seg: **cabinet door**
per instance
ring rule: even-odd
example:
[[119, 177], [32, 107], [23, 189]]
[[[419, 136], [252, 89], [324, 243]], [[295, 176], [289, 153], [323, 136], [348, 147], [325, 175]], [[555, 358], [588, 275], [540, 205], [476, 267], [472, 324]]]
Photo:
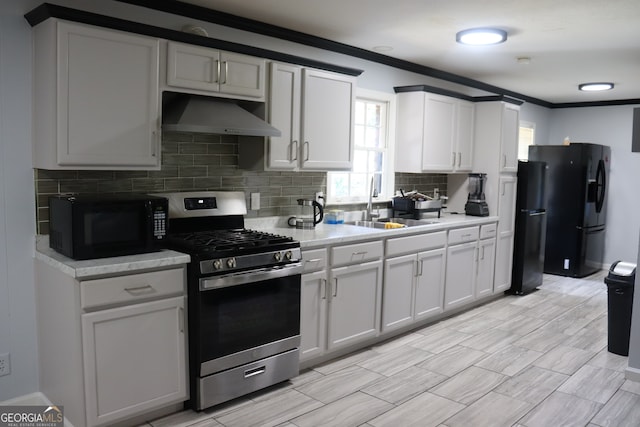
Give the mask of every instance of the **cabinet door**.
[[268, 141], [267, 158], [267, 168], [292, 170], [297, 167], [300, 148], [300, 115], [301, 93], [301, 68], [284, 64], [270, 63], [269, 120], [270, 124], [281, 131], [281, 137], [270, 137]]
[[450, 246], [447, 251], [445, 295], [444, 298], [444, 307], [445, 311], [471, 302], [474, 298], [474, 292], [476, 271], [475, 267], [476, 263], [476, 252], [477, 242], [472, 242], [459, 245]]
[[495, 270], [494, 293], [509, 289], [511, 285], [511, 274], [513, 259], [513, 246], [515, 218], [516, 185], [517, 179], [515, 176], [500, 176], [499, 181], [498, 208], [498, 236], [496, 250], [496, 265]]
[[501, 139], [501, 167], [500, 172], [517, 172], [518, 134], [519, 136], [519, 107], [511, 104], [504, 104], [502, 116]]
[[301, 336], [300, 353], [300, 362], [324, 354], [326, 335], [326, 312], [327, 274], [325, 270], [302, 275], [301, 284], [301, 313], [300, 332]]
[[107, 424], [170, 404], [184, 401], [188, 397], [185, 359], [184, 296], [105, 310], [82, 315], [83, 353], [85, 380], [85, 395], [87, 406], [87, 421], [90, 426]]
[[417, 268], [416, 255], [409, 255], [388, 259], [384, 263], [384, 278], [382, 312], [382, 329], [384, 332], [395, 329], [409, 324], [413, 322], [414, 281]]
[[380, 317], [379, 319], [382, 276], [382, 261], [373, 262], [332, 269], [330, 285], [331, 292], [329, 310], [328, 348], [332, 350], [350, 345], [366, 339], [375, 337], [379, 334]]
[[443, 312], [443, 298], [445, 283], [445, 264], [446, 250], [443, 248], [424, 252], [418, 254], [418, 275], [416, 279], [415, 292], [415, 301], [414, 306], [415, 320], [420, 320]]
[[458, 100], [456, 114], [456, 157], [454, 170], [458, 172], [464, 172], [473, 170], [473, 151], [474, 129], [474, 112], [475, 108], [473, 103], [466, 101]]
[[154, 166], [159, 167], [159, 130], [158, 81], [159, 65], [158, 61], [159, 41], [149, 37], [63, 22], [58, 22], [58, 88], [57, 123], [58, 127], [57, 162], [60, 166], [89, 167], [127, 166], [144, 168]]
[[423, 171], [452, 171], [457, 159], [454, 147], [455, 128], [456, 124], [455, 118], [456, 100], [449, 97], [426, 93], [425, 98], [422, 164]]
[[395, 151], [395, 172], [418, 173], [422, 173], [422, 161], [424, 122], [424, 109], [425, 95], [421, 92], [405, 92], [397, 94], [397, 117]]
[[476, 283], [475, 293], [476, 299], [491, 295], [493, 294], [495, 257], [496, 245], [496, 238], [491, 239], [487, 239], [479, 241]]
[[304, 69], [303, 73], [302, 124], [301, 168], [313, 170], [351, 170], [353, 157], [353, 127], [355, 96], [355, 79], [344, 75], [321, 71]]
[[266, 61], [263, 59], [240, 54], [226, 52], [222, 52], [220, 56], [221, 65], [220, 88], [220, 92], [230, 94], [247, 96], [257, 98], [264, 98], [265, 94], [265, 73]]
[[220, 74], [220, 52], [217, 50], [198, 46], [169, 42], [167, 54], [167, 85], [175, 87], [185, 88], [217, 92], [220, 88], [219, 80]]

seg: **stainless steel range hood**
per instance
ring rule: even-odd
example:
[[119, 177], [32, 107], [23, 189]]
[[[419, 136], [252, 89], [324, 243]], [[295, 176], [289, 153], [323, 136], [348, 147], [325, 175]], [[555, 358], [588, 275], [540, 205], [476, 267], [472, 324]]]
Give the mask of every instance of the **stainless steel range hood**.
[[162, 130], [167, 131], [239, 135], [246, 136], [281, 136], [281, 132], [257, 116], [243, 108], [235, 101], [188, 94], [175, 94], [163, 105], [163, 119]]

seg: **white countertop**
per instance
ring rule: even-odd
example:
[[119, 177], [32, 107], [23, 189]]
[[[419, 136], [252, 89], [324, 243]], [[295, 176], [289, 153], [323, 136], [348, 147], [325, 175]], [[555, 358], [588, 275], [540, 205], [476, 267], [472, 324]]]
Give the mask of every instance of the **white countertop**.
[[190, 256], [182, 253], [170, 250], [164, 250], [157, 252], [143, 254], [78, 261], [67, 257], [49, 248], [49, 235], [37, 235], [36, 240], [35, 258], [40, 260], [58, 269], [76, 279], [85, 279], [93, 277], [122, 273], [186, 264], [190, 261]]
[[[315, 229], [303, 230], [285, 226], [281, 218], [268, 218], [246, 219], [245, 227], [291, 237], [300, 242], [302, 248], [310, 248], [336, 244], [408, 235], [497, 222], [498, 216], [479, 217], [444, 213], [440, 218], [428, 218], [438, 223], [395, 229], [379, 229], [340, 224], [318, 224]], [[170, 250], [144, 254], [77, 261], [63, 255], [50, 248], [48, 236], [39, 234], [36, 238], [36, 246], [35, 257], [40, 260], [58, 269], [76, 279], [84, 279], [107, 275], [186, 264], [191, 261], [189, 255]]]
[[449, 229], [498, 222], [498, 216], [481, 217], [443, 213], [440, 218], [424, 218], [438, 223], [425, 225], [394, 229], [377, 229], [351, 225], [320, 223], [313, 229], [303, 230], [284, 226], [282, 221], [258, 218], [245, 220], [245, 227], [292, 237], [300, 242], [303, 249], [339, 243], [344, 243], [372, 239], [394, 237]]

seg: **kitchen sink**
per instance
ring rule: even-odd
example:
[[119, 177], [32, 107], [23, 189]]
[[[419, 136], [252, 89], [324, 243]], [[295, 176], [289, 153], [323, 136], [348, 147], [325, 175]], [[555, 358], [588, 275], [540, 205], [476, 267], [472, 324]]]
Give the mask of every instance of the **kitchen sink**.
[[343, 224], [350, 225], [352, 225], [362, 227], [370, 228], [385, 229], [385, 222], [375, 221], [371, 221], [358, 220], [354, 221], [348, 221]]
[[401, 218], [386, 218], [373, 221], [367, 221], [363, 220], [349, 221], [345, 222], [346, 225], [352, 225], [361, 227], [381, 229], [385, 229], [387, 223], [391, 222], [401, 224], [405, 227], [421, 226], [426, 225], [439, 223], [438, 221], [428, 220], [420, 220]]
[[440, 223], [437, 221], [423, 219], [419, 220], [404, 218], [386, 218], [378, 220], [380, 222], [392, 222], [402, 224], [408, 227], [427, 225]]

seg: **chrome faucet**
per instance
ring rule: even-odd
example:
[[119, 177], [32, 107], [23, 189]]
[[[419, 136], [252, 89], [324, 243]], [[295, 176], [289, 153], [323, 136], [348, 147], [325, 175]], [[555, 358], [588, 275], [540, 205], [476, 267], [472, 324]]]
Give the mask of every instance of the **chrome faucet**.
[[373, 197], [378, 197], [378, 191], [375, 187], [375, 176], [372, 176], [370, 186], [368, 197], [368, 201], [366, 211], [366, 221], [373, 221], [373, 219], [379, 217], [379, 213], [373, 214], [372, 209], [373, 211], [372, 202]]

